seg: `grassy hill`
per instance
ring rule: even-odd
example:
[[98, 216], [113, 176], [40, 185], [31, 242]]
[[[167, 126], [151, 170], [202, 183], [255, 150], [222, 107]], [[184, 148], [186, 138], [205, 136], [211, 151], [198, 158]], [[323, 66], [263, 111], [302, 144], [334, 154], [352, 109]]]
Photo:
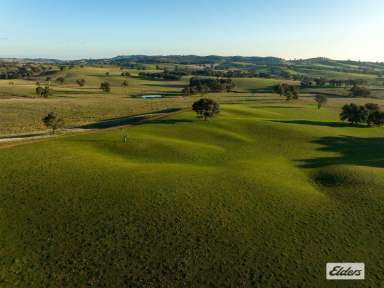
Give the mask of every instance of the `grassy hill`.
[[[332, 107], [317, 111], [313, 104], [269, 104], [222, 105], [222, 112], [216, 119], [206, 122], [197, 120], [191, 111], [130, 128], [125, 127], [84, 135], [66, 136], [34, 143], [0, 149], [0, 287], [84, 287], [88, 286], [113, 287], [161, 286], [166, 287], [245, 287], [339, 287], [336, 283], [324, 282], [325, 262], [366, 262], [367, 278], [359, 287], [379, 287], [383, 285], [384, 217], [384, 167], [382, 138], [384, 133], [380, 128], [351, 127], [338, 121], [337, 110]], [[126, 133], [129, 137], [126, 144], [122, 139]]]

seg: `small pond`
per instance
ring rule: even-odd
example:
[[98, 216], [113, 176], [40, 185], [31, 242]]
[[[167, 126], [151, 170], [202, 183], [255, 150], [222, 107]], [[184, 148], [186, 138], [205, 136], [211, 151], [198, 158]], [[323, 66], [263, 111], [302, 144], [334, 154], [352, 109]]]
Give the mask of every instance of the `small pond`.
[[158, 94], [154, 94], [152, 95], [145, 95], [141, 96], [141, 98], [148, 99], [158, 98], [162, 98], [163, 96]]

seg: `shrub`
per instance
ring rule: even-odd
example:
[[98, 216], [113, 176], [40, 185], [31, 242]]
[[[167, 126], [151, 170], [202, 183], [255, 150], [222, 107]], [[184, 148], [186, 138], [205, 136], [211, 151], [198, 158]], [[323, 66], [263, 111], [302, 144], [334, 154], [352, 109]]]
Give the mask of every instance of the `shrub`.
[[83, 87], [84, 86], [86, 82], [85, 79], [80, 79], [76, 80], [76, 83], [81, 87]]
[[317, 103], [318, 109], [319, 109], [324, 105], [326, 104], [328, 100], [327, 96], [323, 95], [316, 95], [314, 99]]
[[107, 92], [107, 93], [111, 91], [110, 84], [111, 83], [104, 81], [106, 82], [102, 82], [100, 85], [100, 89], [105, 92]]
[[43, 122], [46, 127], [52, 129], [52, 133], [55, 133], [56, 130], [64, 125], [64, 121], [60, 118], [59, 118], [55, 112], [51, 112], [41, 120], [43, 121]]

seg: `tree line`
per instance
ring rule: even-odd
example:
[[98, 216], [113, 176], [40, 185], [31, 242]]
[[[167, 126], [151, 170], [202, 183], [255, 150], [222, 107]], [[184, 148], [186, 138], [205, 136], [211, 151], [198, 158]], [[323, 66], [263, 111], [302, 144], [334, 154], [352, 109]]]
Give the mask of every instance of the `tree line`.
[[138, 74], [140, 78], [142, 78], [148, 80], [179, 80], [183, 77], [181, 76], [188, 75], [183, 73], [185, 72], [173, 71], [165, 71], [163, 72], [157, 72], [153, 73], [149, 72], [141, 72]]
[[14, 65], [2, 65], [4, 71], [0, 71], [0, 79], [21, 79], [29, 77], [45, 75], [56, 72], [55, 67], [51, 66], [35, 65], [28, 64], [24, 64], [20, 66]]
[[185, 95], [197, 94], [198, 93], [203, 94], [213, 92], [230, 92], [235, 86], [235, 84], [232, 79], [228, 78], [206, 78], [192, 77], [191, 79], [190, 77], [189, 85], [183, 89], [182, 93]]
[[270, 74], [262, 72], [258, 72], [254, 70], [228, 70], [222, 71], [224, 70], [206, 69], [201, 69], [199, 70], [195, 70], [191, 72], [192, 75], [201, 76], [217, 77], [230, 78], [254, 78], [258, 77], [263, 78], [273, 78]]
[[354, 125], [359, 124], [366, 124], [369, 126], [380, 126], [384, 124], [384, 112], [380, 108], [379, 104], [369, 103], [362, 105], [358, 105], [354, 103], [349, 104], [345, 104], [342, 108], [340, 115], [340, 119], [343, 121], [347, 121]]
[[317, 78], [302, 77], [300, 85], [302, 88], [317, 87], [323, 87], [327, 86], [335, 88], [336, 87], [349, 87], [359, 85], [363, 85], [367, 83], [367, 81], [363, 79], [326, 79], [321, 77]]

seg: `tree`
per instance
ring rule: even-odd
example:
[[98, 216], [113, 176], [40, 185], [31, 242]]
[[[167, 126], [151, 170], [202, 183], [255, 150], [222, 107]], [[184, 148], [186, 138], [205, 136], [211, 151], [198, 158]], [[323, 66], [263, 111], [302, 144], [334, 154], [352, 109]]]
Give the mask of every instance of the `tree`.
[[285, 92], [285, 86], [288, 84], [282, 83], [281, 84], [275, 85], [273, 88], [273, 92], [280, 95], [280, 96], [284, 96], [283, 95]]
[[366, 103], [364, 106], [367, 111], [368, 111], [367, 124], [369, 126], [375, 125], [379, 126], [383, 123], [380, 123], [381, 116], [382, 112], [380, 111], [380, 107], [378, 104], [372, 103]]
[[380, 126], [384, 124], [384, 112], [377, 110], [379, 111], [375, 111], [369, 114], [367, 122], [367, 123], [370, 127], [372, 124], [376, 126]]
[[320, 77], [321, 78], [318, 78], [314, 79], [314, 80], [316, 84], [316, 86], [324, 86], [326, 84], [326, 80], [325, 79]]
[[296, 100], [300, 97], [299, 96], [298, 92], [294, 86], [290, 85], [289, 84], [288, 88], [285, 93], [286, 99], [288, 101], [292, 100]]
[[45, 86], [42, 92], [43, 92], [41, 96], [45, 97], [46, 98], [49, 96], [51, 91], [49, 86]]
[[106, 72], [105, 75], [106, 76], [110, 76], [110, 72]]
[[365, 123], [369, 126], [375, 125], [376, 126], [380, 126], [384, 124], [384, 112], [380, 111], [380, 105], [372, 103], [367, 103], [363, 106], [361, 105], [359, 106], [353, 103], [349, 104], [343, 105], [342, 111], [340, 115], [341, 120], [347, 120], [353, 124], [361, 123]]
[[368, 111], [372, 113], [373, 112], [378, 111], [380, 110], [380, 106], [378, 104], [372, 103], [366, 103], [364, 106]]
[[35, 90], [35, 91], [38, 96], [42, 96], [44, 88], [40, 86], [38, 86]]
[[196, 112], [198, 116], [199, 117], [203, 118], [205, 121], [209, 118], [213, 117], [217, 114], [219, 113], [219, 104], [215, 101], [211, 99], [205, 98], [201, 98], [201, 99], [193, 103], [192, 108], [192, 110]]
[[326, 104], [328, 100], [327, 96], [323, 95], [316, 95], [314, 98], [314, 99], [317, 103], [318, 109], [319, 109], [324, 105]]
[[295, 86], [284, 83], [280, 83], [282, 84], [275, 85], [273, 88], [273, 91], [281, 96], [285, 96], [287, 101], [289, 101], [293, 99], [295, 100], [299, 98], [299, 95], [297, 90]]
[[105, 81], [106, 82], [102, 82], [100, 85], [100, 89], [107, 93], [111, 91], [110, 84], [109, 82]]
[[312, 82], [311, 79], [310, 79], [306, 77], [302, 79], [300, 85], [303, 89], [304, 88], [311, 87], [312, 86]]
[[45, 86], [44, 88], [40, 86], [38, 86], [35, 91], [38, 96], [41, 96], [47, 98], [49, 96], [50, 92], [50, 88], [49, 86]]
[[353, 103], [349, 104], [345, 104], [342, 108], [342, 112], [340, 114], [340, 118], [342, 121], [346, 121], [346, 120], [352, 124], [366, 123], [369, 115], [369, 111], [363, 106], [359, 106]]
[[80, 79], [76, 80], [76, 83], [81, 87], [83, 87], [84, 86], [86, 82], [85, 79]]
[[121, 85], [123, 87], [128, 87], [128, 81], [126, 80], [124, 80]]
[[52, 133], [54, 134], [56, 130], [62, 127], [63, 127], [64, 123], [63, 119], [59, 118], [57, 114], [54, 112], [49, 112], [48, 115], [41, 119], [46, 127], [52, 129]]
[[65, 79], [62, 77], [58, 77], [56, 80], [56, 82], [62, 85], [64, 83]]
[[364, 87], [361, 87], [357, 85], [355, 85], [350, 89], [350, 93], [352, 97], [369, 97], [370, 95], [370, 90]]

